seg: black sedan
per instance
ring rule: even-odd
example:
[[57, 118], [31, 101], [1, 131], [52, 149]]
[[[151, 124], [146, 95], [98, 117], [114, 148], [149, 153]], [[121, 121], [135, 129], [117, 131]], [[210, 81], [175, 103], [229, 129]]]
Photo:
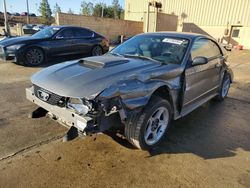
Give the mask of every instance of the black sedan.
[[62, 56], [75, 55], [101, 55], [109, 51], [109, 43], [107, 39], [99, 34], [91, 30], [85, 28], [70, 26], [52, 26], [44, 29], [38, 32], [31, 36], [11, 38], [0, 42], [0, 58], [4, 60], [14, 60], [16, 63], [23, 64], [30, 66], [37, 66], [43, 64], [47, 60], [51, 58]]

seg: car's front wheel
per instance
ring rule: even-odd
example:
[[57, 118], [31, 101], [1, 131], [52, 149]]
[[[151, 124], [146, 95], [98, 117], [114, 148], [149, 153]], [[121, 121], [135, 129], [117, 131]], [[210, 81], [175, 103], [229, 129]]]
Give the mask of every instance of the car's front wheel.
[[26, 51], [25, 56], [25, 64], [29, 66], [38, 66], [44, 63], [45, 59], [45, 56], [43, 51], [42, 50], [42, 49], [35, 47], [31, 48], [30, 48]]
[[103, 55], [103, 50], [100, 46], [96, 46], [92, 49], [91, 54], [93, 56], [99, 56]]
[[167, 132], [171, 118], [171, 107], [168, 101], [158, 97], [153, 97], [142, 113], [135, 115], [127, 120], [125, 127], [125, 135], [129, 142], [139, 149], [146, 150], [150, 149], [154, 147], [160, 143], [164, 138]]

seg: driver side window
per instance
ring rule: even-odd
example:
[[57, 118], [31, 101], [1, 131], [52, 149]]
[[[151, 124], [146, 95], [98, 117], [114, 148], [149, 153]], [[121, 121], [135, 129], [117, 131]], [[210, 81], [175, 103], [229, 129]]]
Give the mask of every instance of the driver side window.
[[195, 58], [200, 56], [202, 57], [206, 57], [208, 59], [217, 57], [222, 54], [219, 48], [216, 43], [208, 39], [200, 39], [196, 41], [195, 41], [192, 47], [191, 52], [191, 57], [193, 61], [194, 59]]

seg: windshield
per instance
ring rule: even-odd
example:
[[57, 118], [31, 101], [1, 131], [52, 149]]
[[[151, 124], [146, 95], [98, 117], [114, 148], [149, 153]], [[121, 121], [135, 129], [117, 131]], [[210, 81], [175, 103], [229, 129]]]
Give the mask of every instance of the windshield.
[[162, 35], [140, 35], [134, 37], [120, 45], [111, 51], [111, 53], [119, 55], [124, 55], [122, 56], [131, 55], [141, 57], [148, 57], [146, 58], [151, 59], [164, 63], [170, 63], [181, 64], [183, 58], [186, 52], [189, 43], [187, 39], [169, 37]]
[[33, 35], [32, 36], [32, 37], [37, 38], [49, 38], [53, 36], [56, 32], [60, 30], [60, 28], [56, 27], [49, 27], [47, 28], [46, 28], [38, 32]]

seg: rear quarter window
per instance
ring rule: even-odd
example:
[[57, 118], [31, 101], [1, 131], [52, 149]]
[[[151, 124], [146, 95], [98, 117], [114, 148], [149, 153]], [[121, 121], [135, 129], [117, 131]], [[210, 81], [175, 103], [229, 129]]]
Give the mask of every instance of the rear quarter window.
[[78, 28], [80, 29], [76, 28], [78, 29], [74, 29], [74, 34], [76, 38], [80, 38], [89, 37], [93, 36], [94, 33], [91, 31], [86, 29], [82, 29]]

